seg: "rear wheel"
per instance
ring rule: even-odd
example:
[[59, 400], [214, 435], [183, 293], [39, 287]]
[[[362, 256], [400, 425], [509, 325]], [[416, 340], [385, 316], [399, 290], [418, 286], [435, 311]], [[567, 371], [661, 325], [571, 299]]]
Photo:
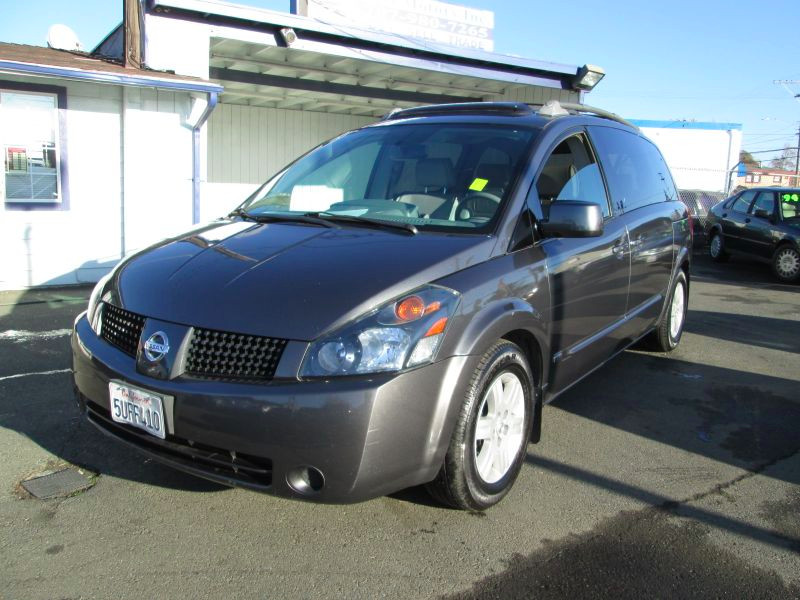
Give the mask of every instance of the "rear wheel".
[[670, 352], [678, 346], [682, 333], [688, 306], [688, 285], [686, 277], [683, 271], [679, 271], [673, 284], [667, 308], [658, 326], [649, 336], [648, 341], [651, 348], [657, 351]]
[[778, 248], [773, 255], [772, 263], [773, 271], [778, 278], [782, 281], [791, 283], [800, 279], [800, 254], [796, 249], [791, 246], [786, 245]]
[[484, 510], [499, 502], [510, 490], [518, 475], [524, 460], [533, 416], [534, 386], [530, 367], [521, 349], [510, 341], [500, 340], [485, 353], [472, 376], [470, 388], [464, 401], [444, 462], [436, 479], [427, 486], [432, 496], [442, 503], [461, 509], [476, 511]]
[[729, 254], [725, 251], [722, 236], [718, 231], [711, 232], [711, 238], [709, 242], [709, 252], [712, 259], [717, 262], [724, 262], [729, 258]]

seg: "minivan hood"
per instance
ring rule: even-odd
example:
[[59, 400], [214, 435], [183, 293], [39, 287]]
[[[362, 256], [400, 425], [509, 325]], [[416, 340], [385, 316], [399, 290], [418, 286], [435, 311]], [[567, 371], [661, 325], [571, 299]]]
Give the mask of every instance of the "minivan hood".
[[151, 318], [205, 328], [288, 339], [310, 341], [389, 300], [415, 288], [487, 259], [495, 242], [491, 237], [426, 233], [415, 235], [365, 228], [329, 228], [289, 223], [256, 223], [225, 219], [157, 244], [123, 262], [109, 282], [112, 299], [126, 309]]

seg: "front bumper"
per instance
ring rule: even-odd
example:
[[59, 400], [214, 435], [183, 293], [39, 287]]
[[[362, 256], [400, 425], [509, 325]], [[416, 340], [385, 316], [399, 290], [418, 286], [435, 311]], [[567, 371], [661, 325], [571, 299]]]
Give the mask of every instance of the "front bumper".
[[[453, 357], [406, 373], [313, 381], [278, 379], [262, 384], [176, 378], [167, 380], [151, 378], [136, 371], [136, 361], [98, 337], [83, 314], [76, 321], [72, 337], [74, 379], [78, 398], [90, 421], [104, 432], [175, 468], [221, 483], [279, 495], [328, 502], [354, 502], [378, 496], [432, 480], [441, 465], [468, 377], [461, 377], [463, 370], [474, 368], [472, 357]], [[165, 405], [167, 439], [161, 440], [138, 429], [114, 422], [110, 419], [108, 382], [113, 379], [175, 398]], [[298, 469], [312, 467], [322, 475], [316, 486], [309, 487], [297, 482]]]

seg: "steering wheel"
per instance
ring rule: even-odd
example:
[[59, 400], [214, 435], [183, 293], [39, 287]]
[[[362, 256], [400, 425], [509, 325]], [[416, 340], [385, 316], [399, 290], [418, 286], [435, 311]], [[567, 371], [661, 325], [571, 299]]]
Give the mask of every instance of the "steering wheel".
[[479, 211], [480, 204], [479, 200], [484, 199], [489, 201], [498, 206], [502, 199], [494, 194], [488, 192], [476, 191], [472, 191], [467, 194], [457, 208], [457, 218], [461, 220], [467, 220], [475, 216], [482, 216], [491, 218], [497, 210], [497, 206], [493, 206], [491, 211]]

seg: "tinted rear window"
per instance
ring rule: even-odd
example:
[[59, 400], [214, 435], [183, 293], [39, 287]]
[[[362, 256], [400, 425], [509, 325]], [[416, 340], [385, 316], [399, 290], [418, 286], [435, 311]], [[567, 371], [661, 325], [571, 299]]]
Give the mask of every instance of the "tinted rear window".
[[659, 202], [677, 200], [678, 194], [666, 164], [658, 149], [650, 142], [637, 134], [614, 128], [594, 126], [590, 131], [607, 178], [615, 212], [624, 212]]

